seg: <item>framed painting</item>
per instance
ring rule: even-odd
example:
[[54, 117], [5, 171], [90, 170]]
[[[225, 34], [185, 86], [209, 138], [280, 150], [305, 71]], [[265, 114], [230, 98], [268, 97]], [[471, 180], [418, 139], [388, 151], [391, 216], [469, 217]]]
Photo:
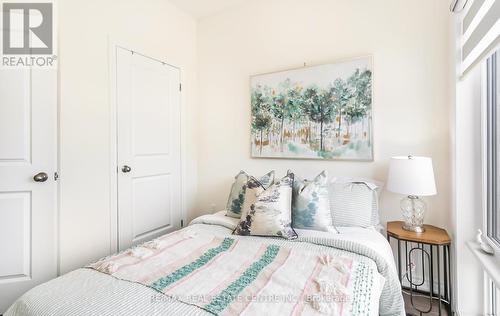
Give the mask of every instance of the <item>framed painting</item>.
[[258, 158], [287, 158], [337, 160], [356, 160], [369, 161], [373, 160], [372, 106], [372, 83], [373, 73], [371, 56], [352, 60], [252, 76], [250, 80], [251, 88], [251, 156]]

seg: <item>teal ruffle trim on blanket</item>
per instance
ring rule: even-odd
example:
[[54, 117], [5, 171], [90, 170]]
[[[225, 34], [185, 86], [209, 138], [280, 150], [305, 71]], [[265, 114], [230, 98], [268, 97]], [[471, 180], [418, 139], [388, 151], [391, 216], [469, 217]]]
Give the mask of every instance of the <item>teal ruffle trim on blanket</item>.
[[217, 296], [207, 305], [204, 308], [208, 311], [216, 315], [223, 311], [237, 296], [241, 291], [253, 282], [264, 268], [274, 261], [280, 249], [280, 247], [276, 245], [269, 245], [264, 253], [259, 260], [253, 263], [244, 273]]
[[159, 291], [163, 291], [163, 289], [185, 277], [197, 269], [201, 268], [216, 256], [220, 253], [228, 250], [234, 242], [235, 240], [231, 238], [224, 238], [224, 239], [219, 246], [209, 249], [202, 255], [197, 259], [189, 264], [182, 267], [168, 275], [159, 279], [152, 284], [151, 287]]
[[373, 269], [370, 269], [366, 263], [360, 262], [355, 273], [356, 274], [356, 278], [352, 295], [353, 295], [353, 300], [356, 304], [351, 305], [351, 315], [356, 316], [367, 315], [371, 315], [371, 300], [372, 290], [374, 286], [373, 281], [374, 276], [373, 273]]

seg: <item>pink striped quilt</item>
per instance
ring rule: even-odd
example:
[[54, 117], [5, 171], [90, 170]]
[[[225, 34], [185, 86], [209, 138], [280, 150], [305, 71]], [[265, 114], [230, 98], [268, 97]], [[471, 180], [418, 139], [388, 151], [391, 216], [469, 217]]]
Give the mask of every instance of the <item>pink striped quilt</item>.
[[104, 258], [88, 267], [123, 280], [139, 283], [154, 289], [166, 298], [173, 299], [196, 306], [215, 315], [279, 315], [310, 315], [317, 314], [340, 315], [378, 315], [378, 300], [384, 279], [377, 273], [376, 266], [345, 256], [314, 252], [276, 244], [269, 240], [258, 242], [241, 237], [232, 236], [198, 235], [181, 230], [109, 257]]

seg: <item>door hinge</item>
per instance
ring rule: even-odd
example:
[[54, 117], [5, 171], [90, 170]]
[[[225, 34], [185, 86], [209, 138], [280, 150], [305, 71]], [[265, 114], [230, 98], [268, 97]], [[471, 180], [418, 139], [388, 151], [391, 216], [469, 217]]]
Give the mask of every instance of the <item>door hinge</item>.
[[59, 178], [59, 176], [58, 172], [54, 172], [54, 179], [56, 182]]
[[182, 218], [181, 220], [181, 224], [180, 222], [181, 228], [184, 227], [184, 222]]
[[182, 91], [182, 85], [180, 82], [179, 87], [179, 91]]

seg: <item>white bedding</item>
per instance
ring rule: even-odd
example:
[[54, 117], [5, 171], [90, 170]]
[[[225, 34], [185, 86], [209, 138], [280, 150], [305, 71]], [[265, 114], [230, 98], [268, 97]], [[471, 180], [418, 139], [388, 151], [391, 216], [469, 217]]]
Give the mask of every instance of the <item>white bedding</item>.
[[[396, 270], [392, 249], [378, 228], [374, 227], [363, 228], [361, 227], [336, 227], [341, 234], [334, 234], [327, 232], [312, 230], [299, 229], [295, 228], [294, 229], [299, 237], [324, 237], [356, 241], [364, 244], [380, 254]], [[212, 214], [203, 215], [193, 220], [190, 224], [195, 224], [199, 223], [210, 224], [218, 226], [223, 226], [229, 229], [233, 230], [239, 222], [239, 219], [225, 216], [226, 211], [220, 211]]]
[[[36, 287], [19, 298], [4, 315], [6, 316], [21, 315], [118, 315], [122, 316], [133, 315], [202, 315], [207, 313], [195, 306], [169, 299], [150, 288], [139, 284], [116, 279], [112, 276], [89, 269], [79, 269]], [[339, 227], [340, 234], [331, 235], [331, 233], [307, 230], [296, 230], [299, 237], [324, 237], [355, 241], [363, 244], [372, 249], [387, 261], [390, 270], [395, 270], [394, 262], [389, 244], [381, 234], [373, 229], [350, 227]], [[222, 211], [212, 215], [204, 215], [194, 220], [187, 229], [194, 229], [200, 232], [204, 231], [214, 235], [227, 236], [238, 223], [238, 219], [226, 217]], [[400, 315], [405, 312], [402, 310], [396, 314]]]

